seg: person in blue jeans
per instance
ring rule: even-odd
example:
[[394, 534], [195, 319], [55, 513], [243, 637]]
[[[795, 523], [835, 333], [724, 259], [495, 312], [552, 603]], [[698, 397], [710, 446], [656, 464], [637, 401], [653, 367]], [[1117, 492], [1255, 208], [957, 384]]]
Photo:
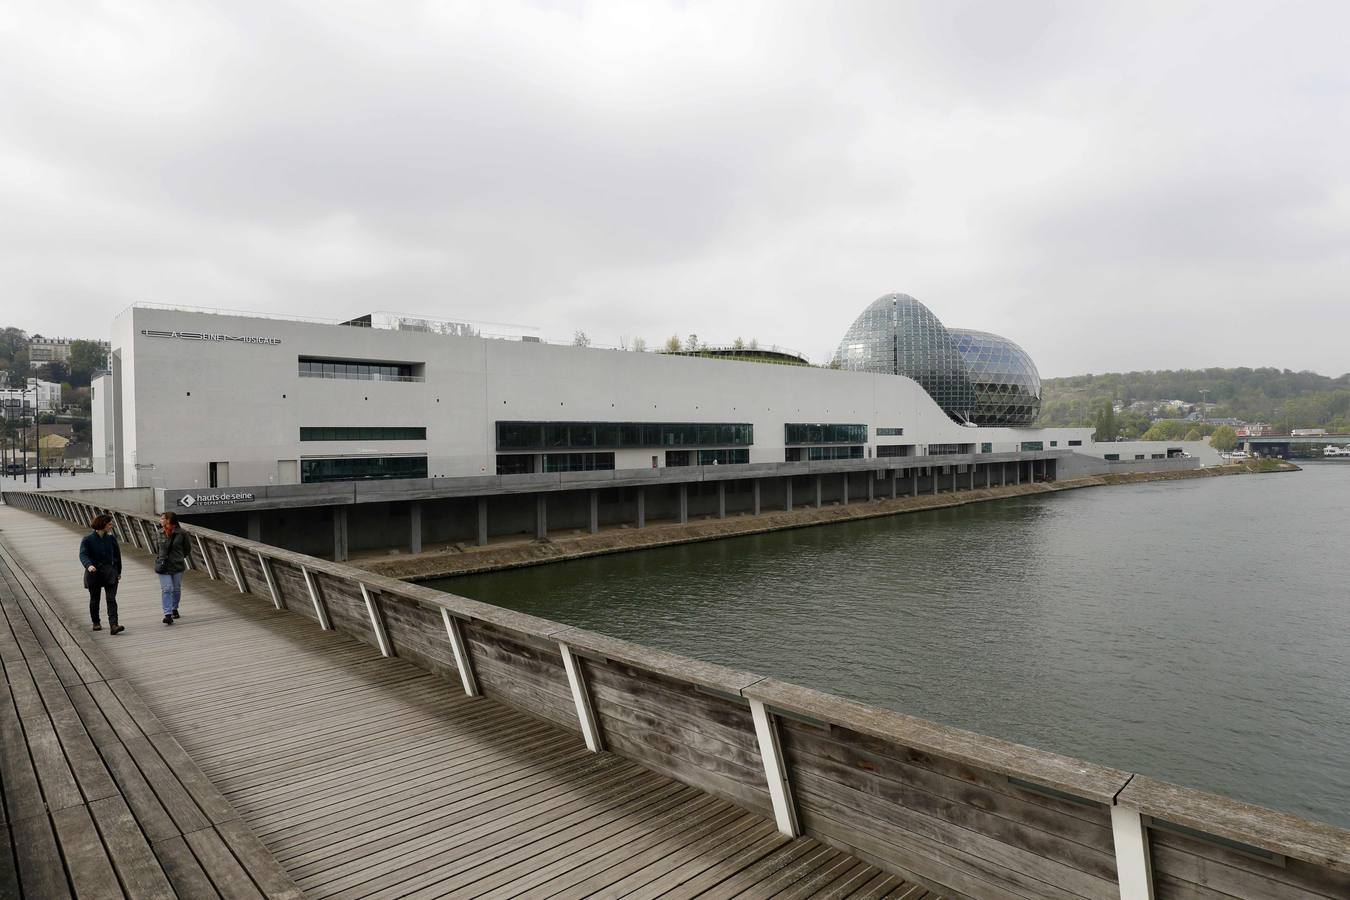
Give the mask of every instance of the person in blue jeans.
[[173, 625], [175, 619], [180, 618], [179, 607], [183, 573], [187, 567], [186, 561], [190, 551], [186, 535], [179, 526], [176, 514], [170, 511], [160, 514], [161, 531], [159, 536], [154, 567], [160, 581], [162, 601], [163, 621], [164, 625]]

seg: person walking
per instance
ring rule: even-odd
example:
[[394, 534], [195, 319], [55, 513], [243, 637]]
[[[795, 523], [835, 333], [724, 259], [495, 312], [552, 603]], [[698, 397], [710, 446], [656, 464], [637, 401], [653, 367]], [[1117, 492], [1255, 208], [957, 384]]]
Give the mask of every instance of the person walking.
[[79, 558], [84, 568], [84, 584], [90, 595], [90, 614], [93, 631], [103, 630], [100, 619], [100, 593], [105, 596], [110, 633], [115, 636], [126, 629], [119, 624], [116, 596], [122, 569], [120, 550], [116, 536], [111, 533], [112, 517], [106, 514], [99, 514], [90, 523], [92, 532], [84, 537], [80, 544]]
[[164, 625], [173, 625], [175, 619], [180, 618], [179, 608], [183, 572], [187, 569], [186, 560], [190, 551], [186, 535], [179, 526], [176, 514], [172, 511], [161, 513], [160, 520], [162, 532], [159, 537], [154, 567], [160, 581], [162, 601], [163, 621]]

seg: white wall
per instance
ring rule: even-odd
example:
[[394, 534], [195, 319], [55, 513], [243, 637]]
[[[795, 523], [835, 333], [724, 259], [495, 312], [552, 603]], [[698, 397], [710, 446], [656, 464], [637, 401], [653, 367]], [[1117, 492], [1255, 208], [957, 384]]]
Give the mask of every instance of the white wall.
[[101, 373], [91, 379], [91, 411], [92, 415], [91, 442], [92, 466], [95, 473], [106, 474], [111, 473], [115, 459], [115, 448], [112, 429], [113, 417], [113, 395], [111, 374]]
[[[182, 488], [208, 485], [208, 462], [228, 461], [230, 485], [263, 485], [280, 481], [278, 462], [321, 455], [426, 453], [430, 477], [496, 474], [495, 424], [498, 420], [696, 422], [752, 423], [755, 430], [750, 462], [783, 462], [785, 421], [868, 424], [870, 454], [878, 443], [917, 444], [919, 452], [932, 443], [992, 444], [994, 453], [1019, 449], [1022, 441], [1043, 441], [1045, 449], [1066, 449], [1069, 438], [1089, 442], [1091, 429], [1022, 430], [960, 427], [946, 416], [916, 382], [900, 376], [595, 349], [133, 307], [113, 322], [113, 347], [121, 353], [127, 485]], [[298, 377], [300, 355], [426, 364], [424, 384]], [[300, 426], [426, 426], [427, 441], [298, 442]], [[281, 340], [278, 345], [146, 336], [143, 330], [214, 333]], [[618, 452], [618, 468], [649, 467], [653, 450]], [[875, 437], [878, 427], [904, 427], [903, 437]]]
[[1151, 459], [1153, 454], [1161, 453], [1165, 455], [1169, 448], [1180, 448], [1191, 456], [1200, 460], [1202, 466], [1218, 465], [1223, 462], [1218, 453], [1206, 441], [1119, 441], [1086, 445], [1080, 451], [1092, 456], [1103, 457], [1112, 454], [1118, 454], [1121, 461], [1134, 460], [1136, 456], [1142, 454], [1145, 459]]

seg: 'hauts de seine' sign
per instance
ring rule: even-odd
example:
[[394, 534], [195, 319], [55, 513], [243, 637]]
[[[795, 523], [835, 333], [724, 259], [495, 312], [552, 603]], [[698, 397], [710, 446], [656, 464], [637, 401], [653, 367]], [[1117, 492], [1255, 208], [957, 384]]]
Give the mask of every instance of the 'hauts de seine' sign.
[[140, 333], [145, 336], [151, 337], [166, 338], [213, 342], [233, 342], [250, 344], [277, 345], [281, 343], [281, 339], [268, 337], [252, 336], [243, 336], [195, 332], [142, 329]]
[[185, 494], [177, 499], [177, 504], [187, 510], [197, 506], [214, 506], [255, 501], [255, 495], [251, 492], [222, 492], [207, 494]]

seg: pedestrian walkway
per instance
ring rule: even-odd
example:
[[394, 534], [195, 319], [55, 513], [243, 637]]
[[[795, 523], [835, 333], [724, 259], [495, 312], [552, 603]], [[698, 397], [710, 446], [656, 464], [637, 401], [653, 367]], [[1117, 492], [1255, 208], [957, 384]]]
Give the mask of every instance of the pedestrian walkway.
[[145, 698], [142, 716], [178, 743], [307, 897], [783, 897], [930, 898], [935, 896], [811, 838], [783, 838], [770, 821], [611, 754], [591, 754], [575, 735], [488, 698], [467, 698], [451, 684], [402, 660], [383, 658], [370, 647], [191, 571], [184, 580], [183, 618], [170, 627], [161, 624], [156, 580], [147, 557], [129, 551], [119, 599], [125, 634], [86, 633], [87, 602], [75, 553], [81, 531], [58, 521], [0, 506], [0, 542], [30, 597], [39, 597], [71, 625], [70, 640], [105, 653], [109, 669], [100, 676]]

